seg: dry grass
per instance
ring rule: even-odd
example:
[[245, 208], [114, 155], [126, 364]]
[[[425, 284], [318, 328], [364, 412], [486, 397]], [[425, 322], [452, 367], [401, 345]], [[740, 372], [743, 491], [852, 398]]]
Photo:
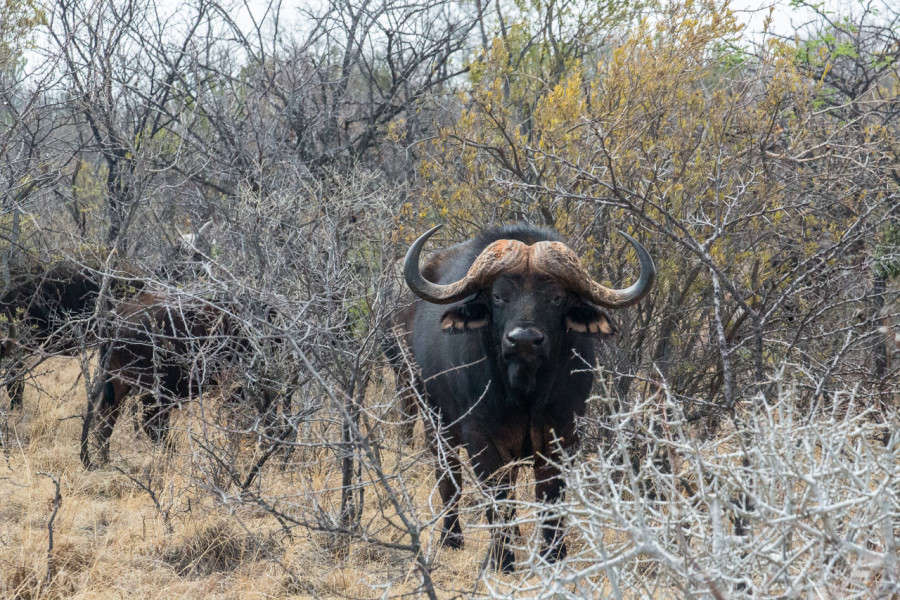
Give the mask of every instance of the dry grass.
[[[747, 415], [747, 452], [739, 452], [735, 431], [723, 425], [715, 439], [701, 443], [675, 419], [660, 422], [648, 399], [611, 419], [622, 444], [636, 431], [656, 444], [631, 476], [629, 447], [613, 444], [601, 453], [584, 452], [567, 472], [569, 502], [559, 507], [568, 522], [569, 560], [549, 569], [535, 558], [537, 521], [528, 469], [522, 469], [519, 490], [519, 570], [507, 577], [482, 569], [490, 536], [484, 524], [480, 491], [468, 480], [462, 502], [466, 549], [458, 551], [440, 549], [435, 533], [441, 507], [434, 480], [432, 460], [420, 436], [410, 447], [398, 439], [398, 428], [390, 422], [392, 394], [383, 383], [368, 390], [364, 428], [374, 437], [385, 435], [377, 461], [368, 456], [359, 480], [365, 485], [365, 501], [356, 539], [328, 532], [340, 513], [339, 421], [324, 413], [300, 426], [299, 444], [288, 461], [272, 459], [246, 495], [217, 466], [220, 459], [245, 474], [259, 452], [250, 436], [224, 432], [210, 420], [239, 428], [242, 417], [226, 414], [208, 398], [204, 410], [190, 404], [174, 419], [175, 451], [171, 455], [135, 431], [133, 417], [122, 417], [112, 438], [111, 465], [95, 471], [83, 470], [77, 454], [85, 394], [76, 361], [52, 360], [27, 390], [24, 409], [8, 415], [8, 443], [0, 456], [0, 598], [412, 598], [421, 596], [421, 578], [395, 503], [422, 528], [421, 555], [428, 559], [438, 597], [558, 598], [563, 597], [682, 598], [687, 588], [706, 598], [712, 589], [733, 591], [752, 584], [762, 597], [785, 597], [786, 589], [823, 597], [895, 598], [898, 591], [894, 541], [900, 531], [881, 524], [896, 521], [899, 440], [879, 441], [885, 428], [846, 399], [808, 425], [787, 397]], [[727, 513], [744, 490], [751, 489], [761, 501], [747, 518], [754, 535], [736, 536]], [[62, 502], [53, 524], [53, 550], [48, 558], [48, 523], [54, 510], [54, 484], [50, 476], [60, 481]], [[671, 458], [672, 471], [656, 459], [660, 452]], [[296, 522], [280, 525], [271, 509]], [[388, 480], [378, 482], [378, 463]]]
[[[417, 589], [419, 578], [408, 555], [382, 546], [354, 542], [348, 547], [326, 534], [295, 527], [290, 538], [282, 533], [274, 519], [258, 509], [225, 509], [197, 476], [197, 459], [182, 433], [171, 458], [135, 429], [132, 417], [121, 417], [112, 439], [111, 465], [95, 471], [84, 471], [78, 459], [78, 445], [85, 394], [77, 360], [56, 359], [42, 365], [41, 372], [27, 388], [24, 408], [7, 416], [10, 442], [0, 458], [0, 598], [236, 598], [379, 597], [389, 588], [391, 596]], [[291, 500], [309, 488], [333, 490], [317, 498], [336, 514], [338, 479], [334, 461], [308, 458], [301, 449], [292, 456], [292, 468], [266, 471], [267, 494]], [[434, 576], [447, 598], [475, 589], [489, 534], [468, 524], [465, 551], [440, 551], [429, 539], [429, 547], [441, 564]], [[418, 439], [413, 452], [385, 458], [386, 465], [403, 465], [410, 495], [426, 514], [435, 515], [440, 506], [430, 465]], [[405, 540], [401, 531], [391, 534], [390, 509], [374, 493], [367, 496], [362, 523], [385, 539]], [[48, 577], [48, 528], [54, 493], [52, 480], [40, 473], [55, 475], [61, 483], [62, 503], [55, 520], [51, 570]], [[196, 417], [183, 410], [175, 425], [183, 430]], [[158, 502], [154, 502], [141, 483], [154, 487]], [[467, 519], [481, 521], [472, 509]]]

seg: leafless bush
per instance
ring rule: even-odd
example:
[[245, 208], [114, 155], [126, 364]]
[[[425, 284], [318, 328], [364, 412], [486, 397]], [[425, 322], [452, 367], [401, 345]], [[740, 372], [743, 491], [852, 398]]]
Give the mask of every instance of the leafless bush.
[[[121, 309], [140, 292], [164, 299], [165, 317], [185, 323], [173, 333], [156, 328], [144, 346], [196, 384], [188, 393], [173, 393], [155, 379], [135, 393], [140, 414], [172, 413], [167, 448], [119, 425], [108, 470], [85, 475], [99, 496], [136, 495], [175, 545], [156, 554], [180, 576], [198, 578], [259, 560], [278, 566], [292, 591], [315, 592], [289, 548], [298, 540], [315, 559], [335, 566], [361, 554], [371, 571], [362, 587], [373, 595], [528, 597], [890, 597], [898, 593], [898, 437], [895, 348], [898, 227], [896, 10], [885, 4], [882, 21], [871, 6], [846, 23], [824, 13], [796, 47], [739, 48], [713, 2], [669, 7], [654, 15], [670, 29], [620, 32], [649, 5], [641, 1], [587, 11], [587, 3], [325, 1], [303, 8], [298, 27], [288, 30], [276, 3], [262, 19], [239, 22], [225, 4], [201, 0], [167, 16], [153, 1], [54, 1], [21, 23], [42, 35], [26, 61], [20, 40], [0, 40], [0, 296], [6, 299], [25, 266], [45, 275], [63, 263], [90, 275], [93, 297], [83, 312], [54, 315], [59, 344], [32, 343], [14, 327], [38, 294], [2, 307], [3, 349], [20, 342], [29, 355], [3, 353], [0, 385], [44, 381], [43, 360], [64, 352], [80, 355], [87, 433], [112, 407], [98, 405], [110, 369], [108, 349], [127, 342]], [[517, 573], [503, 577], [483, 568], [491, 528], [480, 520], [491, 497], [468, 471], [461, 505], [473, 561], [463, 582], [445, 576], [454, 555], [440, 547], [435, 527], [443, 517], [432, 471], [453, 449], [437, 442], [434, 456], [403, 411], [380, 345], [392, 313], [404, 303], [396, 262], [412, 229], [445, 218], [457, 239], [496, 220], [522, 219], [557, 227], [592, 261], [598, 277], [626, 281], [632, 260], [607, 242], [611, 228], [631, 224], [658, 262], [660, 283], [646, 303], [618, 315], [619, 336], [602, 346], [603, 384], [584, 429], [591, 441], [565, 466], [568, 500], [552, 508], [533, 503], [527, 481], [504, 508], [518, 509]], [[553, 567], [541, 562], [536, 523], [550, 510], [563, 516], [570, 542], [568, 559]], [[8, 434], [37, 412], [12, 412], [0, 407], [0, 435], [12, 498], [24, 488]], [[12, 590], [41, 590], [47, 545], [41, 542], [41, 569], [23, 565]], [[42, 434], [81, 416], [72, 410], [40, 424]], [[67, 510], [77, 504], [65, 474], [58, 478]], [[54, 535], [65, 537], [63, 516], [53, 522]], [[624, 44], [612, 57], [606, 49], [613, 38]], [[441, 415], [420, 412], [435, 430]], [[115, 477], [115, 494], [97, 480]]]
[[[485, 579], [487, 597], [582, 598], [598, 597], [727, 598], [745, 594], [760, 598], [791, 597], [893, 598], [900, 590], [896, 541], [900, 526], [897, 415], [892, 413], [889, 424], [877, 419], [869, 398], [850, 390], [836, 393], [827, 407], [800, 411], [788, 375], [777, 381], [779, 392], [770, 400], [760, 396], [739, 406], [719, 437], [701, 442], [686, 419], [684, 406], [663, 391], [623, 409], [600, 397], [612, 416], [602, 424], [610, 433], [608, 447], [587, 448], [567, 465], [568, 500], [557, 508], [575, 542], [565, 565], [549, 566], [539, 558], [534, 539], [523, 544], [524, 561], [516, 582]], [[519, 512], [535, 509], [528, 503], [519, 501]], [[533, 519], [522, 518], [521, 527], [533, 525]], [[637, 444], [647, 449], [636, 456], [633, 449]]]

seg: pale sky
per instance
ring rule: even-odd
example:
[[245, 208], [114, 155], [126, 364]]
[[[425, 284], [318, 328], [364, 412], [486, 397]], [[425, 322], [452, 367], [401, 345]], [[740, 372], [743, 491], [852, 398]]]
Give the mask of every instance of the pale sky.
[[[780, 35], [793, 35], [796, 30], [812, 20], [813, 14], [811, 10], [790, 7], [789, 0], [732, 0], [730, 6], [737, 14], [739, 19], [747, 24], [746, 35], [756, 37], [762, 33], [765, 18], [769, 13], [769, 9], [772, 8], [772, 21], [770, 27], [771, 32]], [[846, 14], [860, 4], [860, 0], [810, 0], [821, 4], [826, 11]], [[884, 4], [876, 0], [873, 5], [878, 6], [888, 4], [896, 0], [883, 0]]]
[[[780, 35], [791, 35], [797, 27], [809, 21], [812, 13], [808, 10], [790, 7], [789, 0], [732, 0], [730, 5], [741, 21], [747, 23], [747, 34], [753, 36], [762, 33], [765, 18], [772, 8], [771, 31]], [[285, 26], [297, 22], [298, 10], [315, 4], [315, 0], [281, 0], [282, 22]], [[242, 25], [251, 23], [248, 17], [248, 7], [257, 17], [261, 17], [269, 0], [246, 0], [246, 5], [236, 10], [232, 17]], [[818, 2], [827, 8], [836, 9], [843, 6], [842, 12], [860, 0], [808, 0]], [[178, 0], [159, 0], [160, 4], [174, 3]], [[889, 2], [893, 0], [883, 0]]]
[[[760, 40], [765, 19], [771, 7], [772, 13], [771, 32], [784, 36], [792, 36], [797, 29], [811, 20], [811, 11], [792, 8], [789, 4], [791, 0], [731, 0], [731, 6], [741, 21], [748, 24], [744, 35], [749, 39]], [[252, 12], [257, 22], [265, 15], [269, 0], [223, 0], [224, 5], [231, 3], [233, 8], [229, 12], [230, 17], [245, 31], [251, 31], [254, 19], [249, 16]], [[302, 27], [301, 11], [323, 2], [323, 0], [280, 0], [281, 10], [281, 30], [286, 32]], [[861, 0], [818, 0], [826, 7], [844, 13], [856, 6], [858, 7]], [[155, 0], [157, 9], [164, 14], [175, 15], [185, 0]], [[33, 66], [39, 66], [43, 61], [38, 51], [25, 53]], [[876, 5], [885, 6], [899, 0], [873, 0]], [[31, 60], [32, 53], [38, 60]]]

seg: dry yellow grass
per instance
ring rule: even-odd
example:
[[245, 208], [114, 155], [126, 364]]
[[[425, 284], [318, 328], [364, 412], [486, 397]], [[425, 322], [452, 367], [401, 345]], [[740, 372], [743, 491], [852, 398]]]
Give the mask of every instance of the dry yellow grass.
[[[215, 416], [234, 427], [242, 422], [208, 397], [203, 411], [194, 403], [178, 412], [174, 421], [175, 450], [172, 455], [137, 431], [127, 409], [113, 434], [110, 465], [92, 472], [82, 468], [77, 450], [86, 396], [77, 361], [60, 359], [46, 362], [26, 393], [24, 408], [6, 415], [6, 445], [0, 452], [0, 599], [215, 598], [413, 598], [421, 595], [415, 555], [400, 547], [410, 540], [385, 490], [401, 495], [406, 515], [434, 524], [442, 510], [433, 475], [433, 462], [420, 435], [411, 447], [398, 439], [398, 428], [389, 423], [392, 392], [380, 383], [369, 390], [363, 426], [374, 436], [384, 434], [381, 459], [389, 485], [379, 484], [370, 459], [360, 478], [367, 486], [360, 530], [374, 543], [327, 534], [321, 526], [292, 526], [289, 536], [265, 508], [251, 501], [237, 502], [238, 486], [222, 484], [225, 478], [202, 444], [215, 447], [215, 456], [236, 462], [238, 472], [245, 474], [258, 452], [250, 436], [227, 434], [209, 422]], [[705, 589], [691, 574], [683, 576], [643, 549], [644, 530], [659, 538], [653, 543], [675, 556], [689, 543], [688, 551], [714, 567], [710, 506], [676, 493], [661, 504], [653, 498], [638, 504], [627, 487], [608, 489], [597, 479], [603, 499], [588, 494], [569, 519], [567, 573], [594, 566], [603, 555], [637, 553], [621, 571], [630, 577], [624, 597], [680, 598], [684, 581]], [[285, 465], [274, 459], [263, 469], [258, 498], [307, 523], [338, 518], [341, 492], [338, 421], [325, 412], [301, 427], [300, 444]], [[507, 577], [482, 570], [490, 535], [484, 524], [480, 492], [468, 480], [462, 501], [466, 549], [459, 551], [439, 549], [433, 525], [423, 528], [423, 554], [433, 565], [432, 576], [440, 598], [482, 596], [527, 597], [560, 580], [552, 569], [534, 573], [526, 567]], [[845, 470], [843, 437], [827, 457], [816, 442], [801, 456], [784, 458], [782, 463], [820, 474], [820, 484], [835, 487], [832, 516], [849, 529], [863, 508], [842, 509], [849, 482], [824, 476]], [[857, 577], [851, 587], [837, 570], [830, 580], [795, 578], [808, 589], [830, 593], [851, 589], [877, 590], [886, 567], [849, 554]], [[721, 427], [718, 441], [703, 450], [707, 473], [716, 473], [722, 486], [744, 482], [733, 466], [740, 458], [731, 429]], [[816, 535], [819, 517], [798, 514], [795, 545], [804, 549], [794, 560], [794, 571], [809, 570], [806, 556], [822, 563], [831, 556], [799, 538]], [[610, 579], [598, 572], [566, 586], [583, 595], [605, 596], [612, 592]], [[737, 540], [726, 522], [718, 524], [732, 561], [745, 561], [755, 539]], [[769, 440], [768, 458], [801, 451], [791, 435], [759, 433], [759, 443]], [[782, 539], [781, 525], [769, 523], [771, 512], [761, 514], [754, 524], [758, 539]], [[536, 549], [534, 506], [521, 512], [523, 544]], [[672, 537], [673, 517], [695, 524], [688, 543]], [[769, 568], [769, 555], [754, 556], [753, 582], [762, 586]], [[675, 469], [696, 484], [705, 481], [692, 472], [694, 452], [689, 450]], [[868, 449], [878, 453], [880, 469], [891, 470], [896, 452], [879, 443]], [[773, 479], [761, 488], [777, 508], [785, 495], [780, 480]], [[55, 480], [59, 481], [62, 501], [53, 523], [53, 548], [48, 558], [48, 524], [54, 510]], [[591, 491], [592, 474], [604, 471], [598, 454], [588, 470], [569, 473], [573, 477], [587, 477], [581, 489]], [[878, 528], [866, 528], [867, 548], [874, 556], [885, 547]], [[533, 493], [528, 469], [522, 469], [517, 499], [529, 500]], [[884, 479], [873, 466], [861, 492], [879, 489]], [[624, 513], [621, 517], [603, 516], [608, 498]], [[662, 472], [655, 481], [664, 489], [671, 476]], [[769, 429], [784, 416], [777, 412], [762, 428]], [[798, 498], [806, 487], [788, 478]], [[634, 531], [636, 514], [644, 514], [641, 532]], [[764, 475], [765, 460], [755, 463]], [[780, 579], [770, 589], [782, 590]]]
[[[78, 457], [78, 442], [86, 395], [77, 360], [57, 359], [46, 362], [26, 392], [24, 408], [8, 415], [9, 443], [0, 457], [0, 598], [281, 598], [334, 597], [373, 598], [415, 591], [420, 580], [409, 554], [354, 541], [345, 552], [334, 551], [335, 541], [328, 535], [297, 527], [290, 538], [282, 534], [273, 518], [252, 509], [226, 510], [197, 480], [196, 464], [183, 434], [172, 458], [135, 430], [132, 418], [121, 417], [112, 439], [111, 465], [95, 471], [83, 470]], [[442, 596], [455, 597], [475, 590], [487, 545], [488, 533], [469, 523], [465, 529], [467, 548], [463, 551], [439, 551], [435, 576]], [[304, 463], [306, 456], [298, 450], [286, 472], [273, 469], [265, 475], [269, 494], [298, 499], [307, 488], [333, 489], [318, 498], [336, 503], [340, 479], [334, 460]], [[384, 459], [387, 465], [404, 464], [406, 482], [414, 505], [428, 517], [440, 508], [431, 467], [418, 439], [414, 451]], [[383, 539], [404, 540], [403, 534], [387, 527], [392, 511], [370, 489], [362, 522]], [[54, 483], [44, 472], [60, 481], [62, 502], [53, 524], [52, 566], [48, 577], [48, 522], [53, 511]], [[134, 480], [161, 482], [161, 502], [169, 511], [169, 525], [150, 497]], [[175, 426], [185, 428], [195, 416], [182, 411]], [[466, 519], [481, 521], [480, 511], [471, 510]]]

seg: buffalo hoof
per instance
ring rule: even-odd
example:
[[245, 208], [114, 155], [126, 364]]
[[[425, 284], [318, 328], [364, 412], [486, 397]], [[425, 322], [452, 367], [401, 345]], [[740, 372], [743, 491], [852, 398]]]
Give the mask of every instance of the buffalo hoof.
[[462, 536], [457, 533], [451, 533], [447, 530], [442, 537], [441, 535], [441, 545], [445, 548], [449, 548], [452, 550], [462, 550], [463, 545]]
[[450, 531], [444, 530], [441, 537], [441, 545], [446, 548], [457, 550], [462, 549], [464, 545], [463, 537], [461, 532]]
[[560, 543], [552, 545], [543, 545], [541, 552], [541, 558], [552, 564], [567, 558], [567, 547], [564, 541]]
[[501, 572], [505, 574], [509, 574], [514, 572], [514, 568], [515, 556], [513, 552], [507, 548], [499, 548], [495, 545], [493, 545], [490, 552], [489, 565], [493, 569]]

